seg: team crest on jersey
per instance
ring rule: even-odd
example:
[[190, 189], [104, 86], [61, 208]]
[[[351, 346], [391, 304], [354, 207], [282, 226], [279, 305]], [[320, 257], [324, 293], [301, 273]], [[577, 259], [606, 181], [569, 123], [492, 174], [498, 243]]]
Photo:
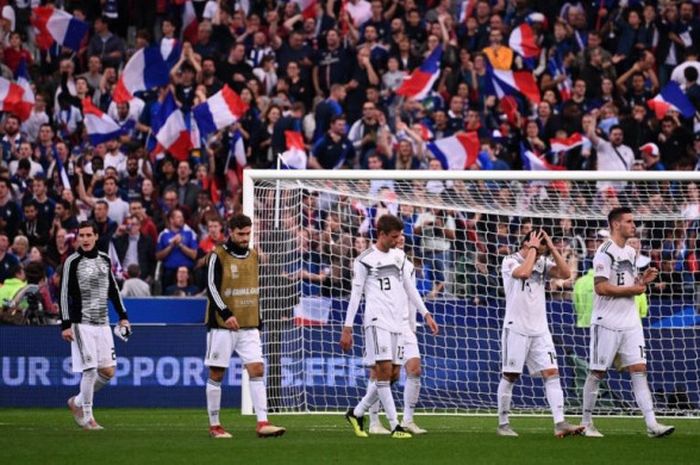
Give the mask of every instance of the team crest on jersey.
[[234, 279], [238, 279], [239, 277], [239, 272], [237, 264], [236, 265], [235, 263], [230, 265], [230, 270], [231, 278]]
[[212, 355], [212, 359], [214, 360], [218, 360], [219, 356], [218, 352], [214, 352]]

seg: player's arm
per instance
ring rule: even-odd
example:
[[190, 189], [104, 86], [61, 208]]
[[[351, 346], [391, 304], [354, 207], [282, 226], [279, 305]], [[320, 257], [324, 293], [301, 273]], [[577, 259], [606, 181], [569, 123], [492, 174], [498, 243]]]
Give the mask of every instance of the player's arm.
[[609, 279], [612, 272], [612, 260], [606, 253], [598, 252], [594, 258], [593, 264], [595, 276], [594, 283], [594, 288], [597, 295], [609, 297], [629, 297], [638, 295], [644, 293], [646, 289], [646, 283], [637, 282], [630, 286], [621, 286], [610, 283]]
[[353, 275], [351, 293], [340, 341], [341, 350], [347, 351], [352, 348], [353, 340], [352, 336], [355, 317], [359, 308], [360, 301], [364, 290], [365, 283], [367, 276], [367, 272], [366, 268], [359, 260], [355, 260], [353, 271]]
[[109, 268], [109, 274], [108, 278], [109, 280], [108, 297], [119, 317], [119, 324], [122, 326], [130, 327], [128, 320], [128, 316], [113, 272], [111, 268], [111, 259], [106, 258]]
[[512, 277], [516, 279], [529, 279], [532, 273], [537, 259], [537, 250], [543, 238], [543, 232], [541, 230], [535, 234], [533, 234], [527, 244], [527, 250], [524, 262], [512, 271]]
[[551, 277], [565, 280], [570, 278], [571, 272], [569, 265], [559, 251], [553, 244], [551, 239], [547, 233], [543, 232], [545, 242], [555, 263], [555, 264], [549, 271], [549, 276]]
[[225, 323], [227, 329], [238, 330], [239, 326], [235, 317], [230, 309], [228, 309], [221, 296], [219, 290], [221, 284], [222, 274], [221, 264], [216, 253], [211, 252], [209, 258], [207, 268], [207, 293], [217, 312]]
[[61, 280], [61, 285], [59, 291], [59, 305], [61, 320], [62, 336], [65, 341], [73, 341], [73, 333], [71, 327], [71, 321], [69, 308], [70, 302], [70, 296], [79, 296], [78, 282], [75, 272], [79, 258], [76, 256], [71, 256], [64, 264]]
[[[439, 327], [425, 305], [417, 289], [415, 279], [415, 270], [411, 269], [407, 276], [407, 278], [403, 280], [403, 286], [409, 300], [416, 308], [423, 318], [433, 335], [437, 335], [439, 331]], [[407, 270], [405, 266], [403, 270]]]

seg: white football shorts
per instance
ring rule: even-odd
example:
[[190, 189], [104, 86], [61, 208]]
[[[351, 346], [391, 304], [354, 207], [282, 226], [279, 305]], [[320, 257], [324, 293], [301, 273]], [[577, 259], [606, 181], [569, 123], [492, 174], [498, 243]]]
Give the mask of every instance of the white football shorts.
[[255, 363], [263, 362], [261, 338], [259, 330], [255, 328], [249, 329], [241, 329], [237, 331], [218, 329], [210, 329], [207, 334], [207, 348], [204, 362], [205, 366], [210, 366], [222, 368], [228, 368], [232, 356], [235, 350], [244, 365]]
[[624, 330], [612, 330], [599, 325], [592, 325], [590, 330], [591, 334], [589, 358], [589, 369], [596, 371], [605, 371], [612, 366], [615, 361], [617, 368], [623, 368], [637, 364], [646, 364], [645, 342], [642, 327], [635, 328]]
[[363, 361], [366, 366], [374, 366], [377, 362], [384, 361], [390, 361], [396, 365], [402, 365], [404, 362], [398, 358], [398, 347], [402, 337], [402, 333], [393, 333], [381, 328], [374, 326], [364, 327], [364, 354]]
[[551, 334], [547, 333], [542, 335], [534, 336], [523, 335], [506, 328], [502, 334], [502, 372], [522, 374], [524, 365], [527, 365], [528, 371], [531, 376], [540, 376], [542, 371], [548, 369], [558, 368], [557, 357]]
[[71, 343], [72, 371], [76, 373], [95, 368], [99, 369], [116, 366], [116, 357], [112, 332], [109, 325], [95, 325], [80, 323], [72, 324], [74, 339]]

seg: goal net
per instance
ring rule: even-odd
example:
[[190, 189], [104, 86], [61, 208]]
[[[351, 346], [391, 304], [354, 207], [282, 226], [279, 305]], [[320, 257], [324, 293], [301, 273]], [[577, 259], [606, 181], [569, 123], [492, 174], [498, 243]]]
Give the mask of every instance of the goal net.
[[[626, 173], [596, 178], [599, 172], [372, 172], [250, 171], [244, 177], [244, 210], [253, 217], [254, 243], [261, 253], [261, 295], [269, 402], [271, 411], [296, 412], [338, 412], [356, 403], [364, 393], [368, 374], [362, 362], [363, 337], [360, 324], [356, 325], [353, 353], [343, 354], [338, 344], [350, 291], [353, 259], [374, 241], [376, 220], [384, 213], [396, 214], [405, 222], [406, 252], [415, 265], [419, 291], [442, 329], [434, 338], [419, 321], [418, 332], [423, 367], [422, 390], [417, 411], [448, 413], [493, 413], [501, 368], [500, 341], [505, 305], [500, 269], [502, 258], [516, 251], [523, 235], [531, 229], [545, 228], [573, 270], [570, 280], [552, 279], [547, 282], [548, 320], [555, 344], [568, 413], [580, 413], [588, 356], [590, 316], [593, 296], [591, 266], [594, 251], [608, 236], [606, 213], [616, 206], [629, 206], [636, 212], [638, 239], [630, 242], [638, 250], [636, 266], [641, 270], [652, 265], [660, 270], [659, 278], [637, 302], [645, 333], [650, 385], [658, 412], [670, 415], [698, 415], [700, 351], [697, 278], [700, 274], [697, 234], [700, 223], [700, 178], [694, 173]], [[628, 376], [612, 368], [600, 390], [597, 414], [637, 414]], [[525, 374], [515, 387], [512, 407], [515, 412], [548, 412], [541, 380]], [[403, 376], [394, 390], [403, 388]], [[399, 409], [403, 397], [395, 395]]]

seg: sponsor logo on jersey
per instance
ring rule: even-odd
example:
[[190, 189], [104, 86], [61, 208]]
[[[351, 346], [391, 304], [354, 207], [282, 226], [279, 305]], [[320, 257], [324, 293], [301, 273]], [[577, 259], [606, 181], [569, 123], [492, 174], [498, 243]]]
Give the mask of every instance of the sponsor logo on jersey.
[[254, 295], [258, 295], [259, 291], [259, 287], [251, 287], [249, 288], [226, 288], [223, 293], [225, 297], [229, 297]]
[[231, 278], [234, 279], [238, 279], [239, 277], [239, 272], [237, 264], [233, 263], [230, 266], [230, 270]]

